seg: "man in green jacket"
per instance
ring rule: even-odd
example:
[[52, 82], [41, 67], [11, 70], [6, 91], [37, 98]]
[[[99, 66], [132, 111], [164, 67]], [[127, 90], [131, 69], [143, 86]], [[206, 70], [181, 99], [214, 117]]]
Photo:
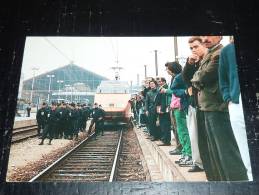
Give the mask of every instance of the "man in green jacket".
[[223, 100], [219, 89], [218, 78], [219, 54], [223, 46], [220, 43], [222, 36], [202, 36], [202, 43], [208, 48], [208, 52], [201, 61], [199, 69], [195, 73], [191, 81], [195, 88], [199, 89], [198, 96], [198, 104], [200, 111], [201, 119], [203, 120], [202, 127], [198, 129], [199, 139], [198, 137], [200, 153], [206, 175], [209, 181], [241, 181], [248, 180], [245, 167], [242, 160], [232, 129], [230, 122], [227, 104]]

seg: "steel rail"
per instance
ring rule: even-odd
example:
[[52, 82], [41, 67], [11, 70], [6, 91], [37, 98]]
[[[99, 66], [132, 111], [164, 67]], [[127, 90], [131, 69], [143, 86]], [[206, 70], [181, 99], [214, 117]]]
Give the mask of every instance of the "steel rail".
[[78, 148], [87, 141], [95, 134], [93, 132], [89, 137], [85, 138], [80, 144], [73, 148], [62, 156], [57, 160], [45, 169], [39, 173], [39, 174], [35, 176], [30, 180], [29, 181], [29, 182], [33, 182], [43, 175], [44, 174], [51, 169], [66, 157], [76, 150]]
[[115, 176], [115, 172], [117, 167], [118, 158], [120, 149], [122, 144], [121, 145], [122, 141], [121, 142], [122, 138], [122, 134], [123, 130], [121, 130], [120, 135], [120, 137], [118, 143], [116, 152], [112, 168], [110, 176], [109, 181], [110, 182], [114, 181]]
[[[22, 127], [14, 129], [13, 130], [11, 143], [17, 143], [21, 141], [25, 140], [32, 137], [36, 137], [38, 135], [37, 130], [38, 129], [37, 125], [34, 125], [30, 126]], [[32, 133], [30, 134], [28, 136], [28, 133]]]

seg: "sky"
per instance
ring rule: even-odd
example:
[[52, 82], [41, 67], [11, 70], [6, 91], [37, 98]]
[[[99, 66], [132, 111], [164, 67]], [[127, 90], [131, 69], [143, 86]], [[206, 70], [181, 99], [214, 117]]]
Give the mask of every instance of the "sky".
[[[137, 84], [137, 75], [139, 74], [140, 81], [144, 79], [144, 65], [147, 65], [147, 76], [155, 77], [155, 54], [154, 50], [157, 50], [158, 71], [158, 75], [170, 79], [166, 72], [164, 64], [170, 61], [174, 61], [174, 37], [27, 37], [26, 40], [22, 68], [22, 79], [25, 80], [32, 78], [34, 72], [36, 77], [38, 75], [66, 65], [73, 61], [73, 63], [85, 69], [96, 73], [110, 79], [114, 79], [115, 72], [110, 68], [118, 66], [123, 68], [120, 72], [120, 76], [121, 80], [131, 81], [135, 84]], [[177, 37], [178, 47], [178, 53], [182, 63], [190, 54], [190, 50], [188, 46], [188, 39], [191, 37]], [[229, 37], [224, 37], [222, 43], [224, 45], [228, 44]], [[34, 68], [38, 69], [33, 71]]]

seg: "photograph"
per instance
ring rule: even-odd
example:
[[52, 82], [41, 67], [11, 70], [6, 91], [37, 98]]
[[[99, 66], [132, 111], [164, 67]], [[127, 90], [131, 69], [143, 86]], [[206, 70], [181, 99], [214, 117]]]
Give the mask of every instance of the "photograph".
[[199, 182], [222, 181], [253, 181], [241, 93], [240, 89], [236, 51], [234, 36], [204, 36], [195, 36], [92, 37], [46, 36], [27, 36], [25, 41], [20, 80], [6, 179], [7, 182], [69, 182], [73, 181], [88, 182], [140, 182]]

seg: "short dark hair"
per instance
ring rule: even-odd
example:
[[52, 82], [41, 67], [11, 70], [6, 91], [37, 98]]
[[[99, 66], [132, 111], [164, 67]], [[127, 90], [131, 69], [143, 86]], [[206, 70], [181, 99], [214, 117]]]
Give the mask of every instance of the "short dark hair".
[[188, 43], [194, 43], [192, 42], [197, 41], [201, 43], [202, 43], [202, 40], [200, 36], [192, 36], [188, 41]]
[[166, 79], [163, 77], [161, 77], [160, 80], [164, 82], [166, 82]]
[[176, 61], [172, 62], [167, 62], [165, 65], [172, 73], [177, 74], [181, 73], [182, 71], [182, 66]]
[[156, 84], [154, 85], [157, 85], [157, 81], [153, 79], [150, 81], [149, 80], [149, 84], [152, 82]]

